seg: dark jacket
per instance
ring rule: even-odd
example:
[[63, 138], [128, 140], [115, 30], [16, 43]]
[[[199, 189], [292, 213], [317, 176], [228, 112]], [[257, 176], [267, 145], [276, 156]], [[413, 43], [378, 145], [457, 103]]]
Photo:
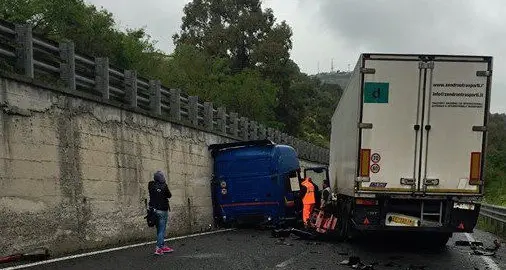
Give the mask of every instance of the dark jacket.
[[149, 206], [157, 210], [166, 211], [170, 211], [170, 207], [168, 199], [172, 197], [172, 195], [168, 187], [162, 174], [160, 173], [156, 173], [153, 181], [148, 182], [148, 188], [150, 200], [149, 201]]

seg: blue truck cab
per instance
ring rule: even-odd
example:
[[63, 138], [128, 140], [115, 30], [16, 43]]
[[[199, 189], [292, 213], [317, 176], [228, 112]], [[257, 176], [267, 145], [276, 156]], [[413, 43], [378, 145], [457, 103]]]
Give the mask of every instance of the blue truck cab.
[[296, 220], [298, 211], [295, 201], [300, 179], [300, 167], [296, 152], [291, 146], [275, 144], [268, 140], [260, 140], [223, 144], [216, 144], [209, 146], [214, 162], [212, 182], [212, 194], [215, 222], [220, 226], [226, 227], [238, 224], [251, 224], [276, 225], [284, 221]]

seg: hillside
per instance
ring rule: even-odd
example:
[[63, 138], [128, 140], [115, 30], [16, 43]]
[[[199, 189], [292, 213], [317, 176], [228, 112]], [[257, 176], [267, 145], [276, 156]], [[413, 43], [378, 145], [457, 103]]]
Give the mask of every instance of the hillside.
[[315, 75], [322, 83], [338, 85], [343, 89], [345, 88], [351, 75], [351, 72], [347, 72], [337, 71], [338, 72], [333, 72], [319, 73]]

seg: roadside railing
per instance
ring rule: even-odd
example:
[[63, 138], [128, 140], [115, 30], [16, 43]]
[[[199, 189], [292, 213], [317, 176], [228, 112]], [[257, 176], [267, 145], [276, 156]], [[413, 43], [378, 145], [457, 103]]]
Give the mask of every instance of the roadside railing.
[[484, 222], [484, 228], [490, 230], [497, 235], [506, 236], [506, 207], [498, 206], [487, 204], [482, 204], [480, 210], [480, 215]]
[[0, 69], [6, 74], [14, 73], [37, 82], [58, 86], [51, 89], [63, 88], [73, 94], [85, 98], [91, 97], [97, 101], [126, 109], [143, 112], [155, 117], [162, 118], [168, 121], [236, 139], [243, 140], [269, 139], [276, 143], [288, 144], [295, 148], [300, 158], [328, 165], [329, 155], [329, 150], [312, 144], [240, 116], [234, 112], [227, 112], [224, 107], [215, 108], [211, 102], [201, 102], [197, 96], [190, 96], [178, 89], [174, 89], [163, 86], [159, 80], [148, 80], [138, 76], [136, 70], [121, 70], [111, 66], [108, 58], [94, 58], [75, 53], [73, 41], [57, 42], [33, 35], [31, 25], [25, 25], [13, 24], [0, 20]]

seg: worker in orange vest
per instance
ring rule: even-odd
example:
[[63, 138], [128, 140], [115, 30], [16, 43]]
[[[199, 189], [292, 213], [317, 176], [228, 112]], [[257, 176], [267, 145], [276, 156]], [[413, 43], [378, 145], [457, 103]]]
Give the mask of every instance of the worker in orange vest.
[[315, 190], [315, 186], [312, 182], [312, 180], [310, 177], [306, 177], [302, 183], [301, 184], [301, 192], [303, 207], [303, 221], [306, 226], [310, 216], [311, 212], [312, 212], [316, 202]]

